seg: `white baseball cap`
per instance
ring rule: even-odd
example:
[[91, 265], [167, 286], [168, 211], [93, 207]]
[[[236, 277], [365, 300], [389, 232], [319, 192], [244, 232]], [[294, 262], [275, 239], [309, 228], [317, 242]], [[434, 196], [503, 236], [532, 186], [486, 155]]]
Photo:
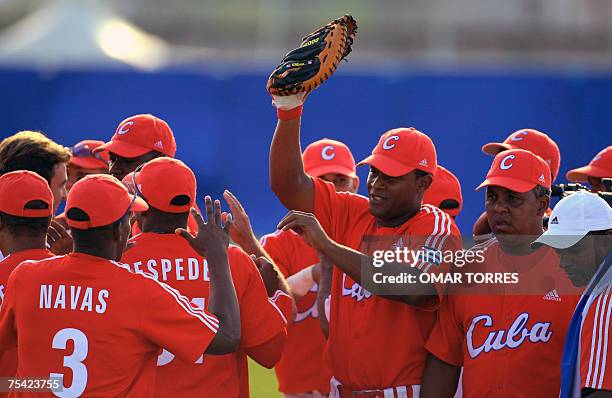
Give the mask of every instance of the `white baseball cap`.
[[560, 200], [554, 208], [549, 218], [548, 229], [537, 240], [533, 242], [532, 246], [537, 247], [543, 244], [559, 249], [565, 249], [577, 244], [588, 232], [595, 231], [606, 230], [612, 228], [612, 209], [607, 202], [595, 194], [585, 191], [578, 191]]

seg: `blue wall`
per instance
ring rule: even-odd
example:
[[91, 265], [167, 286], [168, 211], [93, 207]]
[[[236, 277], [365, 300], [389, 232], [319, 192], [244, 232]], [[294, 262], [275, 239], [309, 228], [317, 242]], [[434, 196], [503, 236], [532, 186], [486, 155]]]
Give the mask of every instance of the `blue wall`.
[[[439, 163], [453, 171], [462, 182], [465, 205], [457, 222], [464, 233], [471, 233], [471, 225], [484, 206], [483, 194], [474, 192], [489, 168], [491, 158], [480, 152], [483, 143], [503, 139], [514, 130], [525, 127], [540, 129], [553, 137], [562, 151], [560, 181], [568, 169], [586, 164], [600, 149], [610, 144], [610, 105], [612, 101], [612, 76], [540, 72], [520, 73], [408, 72], [350, 75], [341, 72], [308, 98], [303, 120], [302, 142], [306, 144], [322, 137], [336, 138], [347, 143], [358, 160], [368, 155], [381, 133], [393, 127], [414, 126], [429, 135], [437, 146]], [[106, 72], [64, 72], [53, 74], [0, 70], [0, 129], [2, 138], [22, 129], [40, 130], [59, 142], [69, 146], [84, 138], [108, 140], [121, 119], [137, 113], [152, 113], [168, 121], [176, 136], [178, 147], [177, 156], [193, 168], [198, 177], [200, 201], [205, 193], [218, 197], [226, 187], [233, 191], [244, 204], [258, 233], [271, 231], [285, 210], [268, 188], [268, 150], [276, 120], [265, 86], [266, 75], [235, 75], [220, 79], [211, 74], [180, 71], [170, 71], [152, 74], [128, 71]], [[360, 192], [364, 193], [367, 169], [358, 171], [362, 182]]]

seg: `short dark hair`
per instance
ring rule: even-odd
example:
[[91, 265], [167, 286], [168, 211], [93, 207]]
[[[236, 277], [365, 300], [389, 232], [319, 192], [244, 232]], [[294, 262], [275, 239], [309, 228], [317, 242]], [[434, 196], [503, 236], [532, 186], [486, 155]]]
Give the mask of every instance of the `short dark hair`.
[[420, 178], [426, 176], [426, 175], [430, 175], [432, 174], [418, 169], [415, 169], [415, 176], [416, 178]]
[[38, 174], [50, 183], [53, 173], [54, 167], [58, 164], [68, 162], [71, 157], [71, 153], [69, 149], [53, 141], [40, 132], [30, 131], [22, 131], [4, 139], [0, 144], [0, 175], [17, 170], [28, 170]]
[[532, 191], [537, 199], [538, 197], [538, 199], [544, 196], [546, 196], [550, 197], [551, 195], [551, 190], [545, 187], [540, 185], [536, 185], [532, 190]]
[[[91, 245], [91, 243], [100, 240], [101, 236], [109, 234], [113, 229], [117, 227], [123, 219], [123, 217], [112, 224], [92, 228], [82, 229], [71, 227], [71, 231], [74, 242], [78, 245]], [[75, 221], [89, 221], [90, 219], [89, 215], [84, 211], [78, 208], [70, 208], [66, 213], [66, 218]]]
[[[51, 220], [51, 216], [45, 217], [28, 217], [14, 216], [0, 211], [0, 219], [3, 226], [6, 226], [13, 235], [17, 236], [38, 237], [46, 234]], [[29, 202], [25, 206], [26, 209], [48, 209], [48, 204], [40, 200], [34, 200]]]

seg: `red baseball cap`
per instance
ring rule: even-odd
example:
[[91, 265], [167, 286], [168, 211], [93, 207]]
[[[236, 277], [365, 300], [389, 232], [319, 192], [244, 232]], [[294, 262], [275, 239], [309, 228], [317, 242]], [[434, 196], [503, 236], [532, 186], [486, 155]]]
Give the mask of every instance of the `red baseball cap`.
[[457, 216], [462, 208], [462, 195], [460, 182], [454, 174], [438, 164], [437, 171], [429, 188], [425, 191], [422, 202], [438, 206], [445, 200], [451, 199], [456, 201], [460, 204], [457, 208], [451, 209], [441, 209], [445, 212], [452, 216]]
[[[53, 215], [53, 194], [46, 180], [36, 173], [24, 170], [20, 170], [7, 173], [0, 176], [0, 211], [13, 216], [30, 218], [49, 217]], [[48, 207], [44, 209], [29, 209], [25, 207], [31, 201], [43, 201]]]
[[356, 169], [354, 157], [347, 145], [339, 141], [325, 138], [312, 143], [306, 147], [303, 153], [303, 160], [305, 172], [309, 175], [315, 177], [319, 177], [328, 173], [338, 173], [352, 178], [356, 177]]
[[608, 146], [608, 147], [600, 151], [591, 161], [588, 165], [568, 171], [566, 177], [569, 181], [582, 182], [588, 181], [588, 177], [607, 178], [612, 177], [612, 146]]
[[94, 152], [105, 150], [126, 158], [132, 158], [141, 156], [153, 150], [170, 157], [174, 157], [176, 150], [176, 144], [173, 133], [169, 126], [165, 121], [150, 114], [143, 114], [133, 116], [122, 121], [117, 128], [115, 133], [110, 141], [95, 149]]
[[104, 144], [104, 141], [92, 140], [84, 140], [79, 142], [71, 148], [72, 156], [69, 163], [70, 164], [83, 169], [99, 169], [103, 168], [108, 169], [109, 165], [109, 155], [107, 150], [103, 150], [94, 153], [94, 149], [98, 148]]
[[[66, 206], [66, 222], [71, 228], [82, 229], [87, 229], [110, 225], [123, 217], [128, 211], [137, 212], [147, 211], [148, 207], [145, 201], [140, 198], [130, 194], [124, 185], [112, 175], [93, 174], [87, 176], [75, 183], [68, 194]], [[77, 208], [88, 214], [89, 220], [85, 221], [74, 220], [70, 218], [70, 209]]]
[[488, 143], [482, 147], [482, 151], [487, 154], [494, 156], [501, 151], [512, 149], [524, 149], [530, 151], [539, 156], [549, 165], [552, 175], [553, 181], [557, 177], [560, 165], [560, 151], [556, 143], [546, 134], [534, 129], [521, 129], [509, 135], [503, 143]]
[[376, 147], [373, 149], [372, 154], [357, 164], [357, 166], [369, 164], [388, 176], [395, 177], [404, 175], [416, 169], [435, 175], [437, 163], [436, 151], [433, 143], [428, 136], [412, 127], [408, 128], [399, 128], [390, 130], [382, 135]]
[[551, 175], [549, 166], [542, 158], [527, 150], [519, 149], [512, 149], [500, 153], [495, 156], [491, 167], [484, 182], [479, 185], [477, 190], [490, 185], [503, 187], [516, 192], [526, 192], [538, 185], [551, 189]]
[[[149, 205], [164, 212], [173, 213], [183, 213], [188, 211], [195, 204], [197, 185], [195, 175], [189, 167], [179, 160], [166, 157], [162, 157], [152, 160], [145, 164], [135, 177], [137, 191]], [[189, 197], [189, 202], [182, 205], [176, 205], [171, 203], [174, 198], [183, 195]]]

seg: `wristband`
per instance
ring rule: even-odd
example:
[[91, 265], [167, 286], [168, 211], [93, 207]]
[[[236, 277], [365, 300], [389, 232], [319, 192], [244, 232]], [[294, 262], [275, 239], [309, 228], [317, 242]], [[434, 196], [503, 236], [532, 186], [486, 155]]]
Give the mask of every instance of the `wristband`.
[[285, 120], [283, 121], [295, 119], [301, 117], [302, 113], [303, 106], [301, 105], [299, 106], [289, 110], [281, 109], [277, 108], [277, 116], [279, 120]]

